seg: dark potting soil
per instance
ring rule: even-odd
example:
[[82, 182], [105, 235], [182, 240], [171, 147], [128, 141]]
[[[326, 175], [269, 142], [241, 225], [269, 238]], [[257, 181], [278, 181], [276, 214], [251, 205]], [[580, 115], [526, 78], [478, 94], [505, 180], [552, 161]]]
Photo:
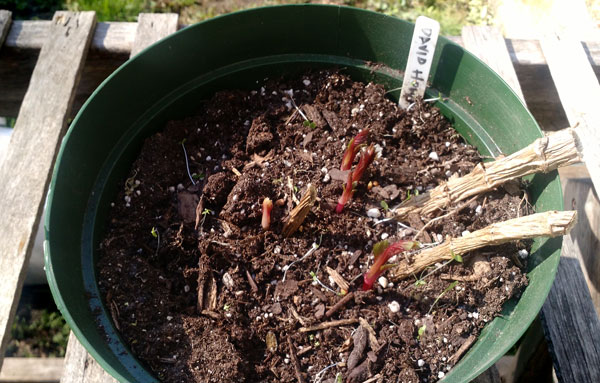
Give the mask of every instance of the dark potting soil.
[[[394, 283], [381, 279], [370, 292], [360, 291], [361, 276], [373, 262], [372, 245], [386, 237], [389, 242], [412, 238], [429, 219], [413, 215], [406, 222], [380, 221], [385, 215], [384, 200], [389, 208], [454, 176], [466, 174], [481, 160], [475, 148], [466, 144], [437, 109], [418, 102], [407, 112], [400, 110], [380, 85], [354, 82], [342, 73], [323, 71], [292, 79], [267, 80], [255, 91], [223, 91], [198, 106], [198, 116], [168, 123], [164, 130], [147, 139], [112, 207], [99, 262], [99, 285], [116, 326], [134, 353], [165, 382], [360, 382], [378, 376], [378, 381], [421, 382], [438, 380], [456, 364], [487, 323], [500, 313], [504, 302], [520, 294], [527, 281], [522, 269], [525, 260], [517, 254], [528, 247], [524, 242], [485, 249], [464, 257], [464, 263], [445, 264], [433, 273]], [[446, 235], [455, 236], [530, 212], [520, 185], [510, 185], [462, 204], [458, 212], [429, 226], [419, 238], [423, 244], [442, 241]], [[348, 141], [367, 126], [380, 154], [359, 183], [353, 198], [340, 215], [333, 211], [346, 179], [338, 170]], [[311, 183], [316, 188], [318, 199], [298, 231], [286, 239], [281, 235], [283, 222]], [[333, 269], [349, 282], [353, 297], [329, 312], [344, 296], [326, 271]], [[262, 201], [266, 196], [275, 201], [269, 231], [261, 229]], [[304, 331], [314, 325], [343, 320], [323, 330]], [[311, 124], [295, 109], [297, 104]]]

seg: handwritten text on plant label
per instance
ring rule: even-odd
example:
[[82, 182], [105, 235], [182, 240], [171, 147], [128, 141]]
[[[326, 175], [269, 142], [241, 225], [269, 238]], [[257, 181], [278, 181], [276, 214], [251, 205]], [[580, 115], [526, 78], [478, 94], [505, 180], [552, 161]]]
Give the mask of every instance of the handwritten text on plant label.
[[401, 94], [399, 101], [400, 106], [405, 109], [413, 102], [416, 97], [423, 97], [425, 91], [435, 49], [439, 33], [439, 24], [437, 21], [421, 16], [417, 19], [410, 49]]

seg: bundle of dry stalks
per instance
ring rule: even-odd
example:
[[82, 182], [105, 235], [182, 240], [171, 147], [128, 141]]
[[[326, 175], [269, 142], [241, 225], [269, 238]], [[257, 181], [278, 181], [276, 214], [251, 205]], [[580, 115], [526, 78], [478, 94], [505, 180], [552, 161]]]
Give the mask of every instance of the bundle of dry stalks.
[[465, 235], [459, 238], [447, 238], [443, 244], [423, 250], [411, 259], [401, 261], [399, 265], [391, 269], [391, 278], [397, 280], [416, 275], [431, 265], [452, 259], [457, 255], [462, 255], [485, 246], [498, 245], [513, 241], [538, 237], [553, 237], [567, 234], [576, 222], [576, 211], [548, 211], [492, 224], [480, 230]]
[[563, 166], [574, 164], [581, 161], [578, 149], [578, 141], [574, 128], [568, 128], [545, 137], [537, 139], [533, 143], [521, 150], [511, 155], [486, 164], [478, 164], [472, 172], [462, 177], [454, 177], [430, 191], [414, 197], [406, 201], [393, 210], [392, 214], [398, 221], [412, 213], [427, 216], [439, 210], [450, 206], [454, 203], [491, 190], [508, 181], [534, 173], [551, 171]]

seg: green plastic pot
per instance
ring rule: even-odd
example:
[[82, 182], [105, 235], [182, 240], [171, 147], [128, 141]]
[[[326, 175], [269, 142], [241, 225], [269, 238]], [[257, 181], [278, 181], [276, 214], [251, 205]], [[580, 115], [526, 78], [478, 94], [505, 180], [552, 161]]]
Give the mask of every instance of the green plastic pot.
[[[145, 138], [164, 127], [167, 121], [192, 115], [200, 103], [222, 88], [256, 89], [265, 77], [298, 73], [308, 68], [338, 66], [357, 80], [378, 82], [391, 89], [400, 87], [414, 24], [369, 11], [337, 6], [292, 5], [253, 9], [215, 18], [184, 29], [146, 49], [117, 70], [95, 91], [74, 120], [63, 142], [54, 171], [48, 202], [45, 251], [47, 276], [57, 304], [80, 342], [108, 373], [123, 382], [154, 382], [158, 380], [131, 353], [114, 328], [98, 291], [95, 270], [98, 245], [103, 233], [109, 205], [117, 192], [118, 183], [124, 179]], [[520, 100], [501, 78], [471, 54], [443, 37], [439, 39], [431, 73], [429, 96], [443, 95], [449, 100], [436, 104], [453, 123], [458, 132], [485, 155], [509, 154], [543, 136], [538, 125]], [[534, 242], [528, 270], [530, 283], [519, 300], [506, 303], [502, 316], [487, 325], [472, 348], [445, 378], [444, 382], [466, 382], [477, 376], [497, 360], [520, 338], [540, 309], [552, 284], [559, 260], [561, 239], [539, 239]], [[557, 172], [532, 177], [529, 192], [537, 211], [562, 210], [562, 197]]]

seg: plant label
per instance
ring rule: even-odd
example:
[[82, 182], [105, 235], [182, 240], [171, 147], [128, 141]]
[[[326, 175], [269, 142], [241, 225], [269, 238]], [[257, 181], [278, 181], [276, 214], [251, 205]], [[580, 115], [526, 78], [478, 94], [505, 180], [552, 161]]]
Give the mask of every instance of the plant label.
[[416, 21], [415, 27], [412, 39], [399, 102], [399, 106], [404, 109], [414, 102], [415, 98], [424, 96], [428, 78], [432, 63], [436, 45], [439, 34], [440, 26], [437, 21], [423, 16], [419, 16]]

